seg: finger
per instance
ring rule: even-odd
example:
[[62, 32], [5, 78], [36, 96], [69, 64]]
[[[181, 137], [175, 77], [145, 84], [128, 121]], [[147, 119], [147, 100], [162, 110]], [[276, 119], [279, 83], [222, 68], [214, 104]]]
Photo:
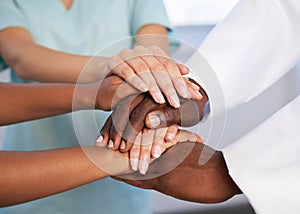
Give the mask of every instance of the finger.
[[207, 98], [204, 98], [198, 101], [192, 100], [188, 100], [183, 103], [179, 109], [175, 109], [167, 106], [163, 106], [153, 111], [148, 113], [145, 119], [145, 123], [148, 128], [157, 128], [168, 127], [168, 126], [176, 124], [182, 126], [187, 127], [195, 125], [200, 122], [203, 117], [203, 112], [205, 105], [207, 101]]
[[136, 138], [135, 141], [132, 146], [129, 153], [130, 161], [131, 166], [132, 170], [137, 171], [138, 169], [139, 160], [140, 150], [141, 139], [142, 133], [139, 133]]
[[145, 48], [136, 48], [132, 51], [123, 51], [122, 54], [123, 59], [133, 70], [146, 84], [149, 89], [149, 92], [155, 101], [160, 104], [165, 103], [165, 100], [151, 72], [149, 67], [148, 66], [139, 56], [143, 56], [145, 52], [143, 51]]
[[158, 85], [161, 90], [165, 95], [169, 103], [176, 108], [180, 107], [180, 102], [175, 89], [173, 85], [172, 81], [165, 68], [155, 57], [151, 56], [144, 56], [140, 58], [142, 58], [148, 66], [150, 68], [151, 72], [155, 79]]
[[202, 143], [204, 142], [204, 139], [195, 133], [187, 131], [188, 130], [179, 130], [176, 135], [174, 139], [173, 138], [173, 142], [180, 143], [185, 142]]
[[[157, 46], [150, 46], [149, 48], [153, 54], [156, 54], [154, 55], [162, 57], [166, 58], [169, 58], [168, 54], [167, 54], [161, 49]], [[179, 69], [181, 74], [184, 75], [188, 74], [190, 70], [188, 67], [180, 63], [176, 63], [176, 64]]]
[[142, 94], [137, 96], [133, 95], [132, 95], [121, 101], [120, 102], [116, 107], [112, 114], [112, 124], [109, 132], [110, 136], [110, 139], [112, 139], [114, 143], [114, 145], [113, 149], [115, 150], [124, 148], [124, 142], [122, 143], [121, 144], [122, 140], [123, 133], [126, 127], [130, 117], [131, 112], [143, 101], [144, 97]]
[[194, 133], [184, 130], [179, 130], [176, 135], [172, 141], [166, 141], [163, 146], [164, 146], [163, 151], [164, 152], [168, 149], [172, 147], [178, 143], [187, 143], [185, 142], [194, 143], [202, 143], [205, 141], [201, 137]]
[[155, 131], [150, 129], [144, 129], [143, 131], [141, 143], [139, 161], [139, 171], [140, 173], [145, 175], [148, 169], [150, 160], [152, 144], [153, 143]]
[[155, 130], [154, 140], [153, 142], [152, 149], [151, 153], [154, 158], [158, 158], [160, 157], [162, 153], [164, 148], [163, 143], [164, 145], [164, 138], [166, 134], [167, 130], [167, 128], [160, 128]]
[[181, 120], [180, 113], [181, 113], [179, 109], [175, 109], [167, 106], [163, 106], [147, 114], [146, 118], [145, 119], [145, 123], [148, 128], [154, 129], [159, 128], [166, 127], [177, 124], [179, 125], [181, 124]]
[[112, 120], [111, 115], [106, 121], [100, 132], [100, 133], [96, 141], [96, 145], [100, 147], [103, 147], [108, 145], [109, 139], [109, 134], [112, 124]]
[[189, 69], [188, 67], [182, 64], [178, 63], [177, 62], [177, 66], [179, 69], [181, 74], [184, 75], [188, 74], [190, 70]]
[[123, 82], [119, 87], [116, 92], [113, 96], [111, 109], [114, 109], [120, 101], [126, 98], [131, 95], [136, 95], [141, 92], [139, 91], [127, 82]]
[[102, 135], [100, 133], [97, 137], [96, 141], [95, 142], [95, 146], [102, 147], [103, 147], [107, 146], [107, 142], [102, 141], [104, 140], [104, 139]]
[[189, 99], [191, 98], [191, 95], [188, 89], [185, 81], [181, 74], [179, 69], [177, 66], [177, 64], [168, 57], [169, 58], [159, 56], [155, 56], [158, 61], [164, 66], [168, 74], [169, 75], [174, 86], [179, 95], [184, 98]]
[[126, 152], [129, 150], [133, 143], [138, 133], [142, 131], [144, 127], [144, 118], [146, 117], [147, 113], [154, 109], [158, 107], [159, 105], [153, 101], [153, 99], [147, 96], [146, 96], [144, 100], [140, 103], [140, 105], [135, 108], [132, 112], [130, 118], [130, 122], [128, 122], [125, 130], [123, 134], [123, 138], [126, 142], [126, 148], [120, 151], [122, 152]]
[[111, 69], [113, 74], [115, 74], [119, 76], [128, 82], [134, 87], [143, 92], [148, 91], [149, 88], [147, 86], [143, 80], [138, 77], [130, 66], [125, 62], [124, 61], [120, 55], [116, 55], [110, 58], [108, 63], [109, 65], [109, 69]]
[[200, 91], [200, 87], [192, 82], [191, 82], [187, 79], [185, 79], [188, 89], [191, 95], [192, 99], [196, 100], [200, 100], [204, 97], [203, 96], [200, 92], [199, 89]]
[[170, 141], [174, 140], [175, 137], [178, 131], [178, 125], [171, 125], [171, 126], [167, 128], [167, 131], [164, 139], [166, 140], [164, 141]]

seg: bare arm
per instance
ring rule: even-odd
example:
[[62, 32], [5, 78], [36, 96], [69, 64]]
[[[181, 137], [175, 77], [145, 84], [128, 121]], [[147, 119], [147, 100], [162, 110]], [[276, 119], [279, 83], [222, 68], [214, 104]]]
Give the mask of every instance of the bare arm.
[[[85, 84], [65, 84], [61, 83], [53, 84], [22, 84], [0, 83], [0, 98], [1, 102], [0, 109], [0, 125], [6, 125], [19, 122], [36, 119], [67, 113], [77, 110], [90, 109], [111, 110], [119, 101], [128, 96], [137, 92], [134, 88], [117, 76], [111, 76], [100, 82]], [[73, 96], [75, 91], [77, 96]]]
[[[118, 174], [122, 172], [129, 173], [129, 161], [125, 161], [126, 155], [111, 151], [105, 148], [89, 147], [74, 147], [68, 148], [45, 151], [21, 152], [14, 152], [0, 151], [0, 185], [1, 189], [0, 194], [0, 207], [12, 205], [29, 201], [44, 197], [65, 191], [93, 181], [107, 177], [110, 174]], [[111, 169], [105, 170], [99, 169], [101, 165], [106, 166], [112, 166]]]
[[[76, 147], [42, 151], [16, 152], [0, 151], [0, 185], [1, 189], [0, 194], [0, 206], [7, 206], [41, 198], [68, 190], [93, 181], [107, 177], [111, 175], [116, 175], [132, 173], [130, 169], [129, 154], [111, 150], [103, 147], [102, 148], [91, 146], [84, 146], [82, 147]], [[165, 146], [164, 151], [178, 142], [198, 141], [195, 134], [184, 131], [179, 131], [175, 138], [170, 144]]]
[[[81, 71], [90, 59], [90, 56], [85, 56], [75, 55], [53, 50], [36, 44], [30, 34], [26, 29], [19, 27], [12, 27], [0, 31], [0, 54], [4, 59], [21, 78], [44, 82], [76, 82], [77, 79]], [[100, 70], [101, 60], [104, 62], [106, 58], [102, 57], [99, 57], [99, 69], [96, 68], [96, 62], [93, 69], [91, 64], [89, 70], [89, 75], [85, 75], [81, 80], [85, 82], [96, 81], [99, 74], [98, 70]]]
[[[44, 82], [56, 82], [73, 83], [78, 81], [82, 83], [91, 82], [102, 80], [109, 74], [116, 74], [141, 91], [149, 91], [156, 102], [161, 103], [165, 102], [161, 92], [163, 92], [172, 106], [179, 107], [179, 100], [176, 91], [183, 97], [190, 98], [191, 96], [186, 88], [188, 88], [181, 75], [188, 73], [188, 69], [184, 66], [173, 62], [168, 57], [163, 50], [168, 51], [167, 31], [164, 27], [157, 25], [146, 25], [139, 30], [138, 35], [143, 37], [137, 39], [137, 44], [146, 46], [155, 45], [148, 48], [141, 47], [131, 50], [125, 49], [119, 53], [109, 58], [99, 56], [95, 57], [90, 62], [91, 56], [83, 56], [71, 54], [53, 50], [36, 44], [30, 34], [26, 29], [19, 27], [11, 27], [0, 31], [0, 54], [6, 62], [21, 78]], [[140, 57], [132, 57], [138, 55], [143, 55], [145, 52], [149, 57], [143, 57], [143, 61]], [[85, 72], [81, 75], [83, 67]]]
[[162, 26], [154, 24], [151, 24], [141, 27], [137, 33], [136, 43], [137, 45], [141, 45], [147, 47], [155, 45], [162, 49], [165, 53], [170, 54], [169, 45], [168, 41], [167, 34], [168, 33], [166, 28]]
[[[100, 57], [98, 56], [88, 63], [92, 56], [84, 56], [66, 53], [60, 51], [56, 51], [36, 44], [31, 35], [26, 29], [19, 27], [12, 27], [0, 31], [0, 54], [4, 59], [21, 78], [43, 82], [76, 82], [79, 75], [85, 65], [89, 65], [85, 70], [86, 74], [80, 78], [80, 81], [85, 82], [89, 82], [101, 79], [101, 72], [107, 64], [107, 57]], [[137, 44], [147, 46], [155, 45], [156, 44], [168, 53], [169, 52], [167, 38], [161, 36], [160, 39], [149, 39], [152, 37], [145, 37], [136, 42]], [[147, 25], [140, 29], [137, 35], [155, 34], [160, 35], [166, 35], [167, 31], [164, 27], [157, 25]]]

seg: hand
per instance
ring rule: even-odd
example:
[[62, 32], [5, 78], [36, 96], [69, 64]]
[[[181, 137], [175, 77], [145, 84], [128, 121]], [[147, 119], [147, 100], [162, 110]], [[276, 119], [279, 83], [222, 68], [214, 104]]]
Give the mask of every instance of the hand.
[[73, 108], [77, 110], [84, 109], [96, 109], [108, 111], [113, 109], [120, 101], [129, 96], [134, 94], [138, 94], [139, 91], [123, 80], [119, 77], [115, 75], [110, 76], [105, 78], [101, 81], [92, 83], [84, 84], [78, 84], [74, 92], [73, 104]]
[[[164, 138], [167, 128], [160, 129], [152, 130], [148, 129], [144, 129], [141, 133], [138, 134], [132, 147], [129, 151], [129, 156], [130, 161], [131, 169], [135, 171], [139, 170], [140, 174], [146, 174], [150, 163], [152, 161], [156, 158], [154, 154], [157, 147], [160, 149], [159, 154], [164, 153], [166, 150], [175, 145], [179, 142], [192, 142], [203, 143], [203, 139], [195, 134], [187, 131], [182, 130], [178, 130], [175, 136], [171, 141], [165, 142]], [[96, 146], [101, 147], [107, 146], [106, 145], [103, 140], [101, 143], [96, 143]], [[110, 142], [114, 142], [111, 139]], [[118, 149], [116, 152], [119, 153]], [[127, 152], [123, 154], [128, 154]]]
[[[136, 173], [120, 177], [113, 177], [116, 179], [141, 188], [148, 189], [153, 189], [165, 194], [172, 196], [179, 199], [195, 202], [206, 203], [217, 203], [222, 202], [232, 197], [236, 194], [240, 194], [241, 192], [228, 173], [228, 170], [225, 161], [221, 152], [212, 149], [202, 144], [183, 143], [185, 144], [178, 144], [171, 148], [161, 157], [153, 162], [150, 166], [146, 176]], [[200, 155], [210, 155], [213, 154], [209, 160], [203, 165], [199, 165], [199, 159]], [[161, 174], [166, 171], [170, 171], [165, 174]]]
[[[142, 132], [143, 128], [145, 127], [144, 123], [144, 119], [147, 113], [153, 109], [158, 108], [160, 105], [156, 103], [148, 96], [144, 94], [134, 95], [130, 96], [123, 100], [117, 105], [112, 114], [108, 119], [102, 129], [100, 135], [97, 140], [99, 145], [108, 145], [108, 147], [115, 150], [120, 149], [121, 152], [125, 152], [129, 151], [136, 141], [138, 134]], [[163, 135], [157, 133], [168, 133], [172, 132], [173, 135], [171, 139], [166, 139], [164, 134], [162, 139], [155, 138], [157, 141], [154, 142], [152, 153], [153, 157], [159, 157], [163, 149], [162, 144], [166, 141], [170, 141], [174, 138], [176, 134], [178, 129], [177, 125], [161, 129], [156, 131], [156, 135], [161, 136]], [[151, 140], [151, 144], [153, 143]]]
[[181, 64], [175, 62], [168, 57], [162, 50], [155, 46], [148, 47], [136, 46], [133, 50], [125, 49], [118, 54], [112, 57], [108, 61], [108, 68], [104, 75], [116, 74], [125, 80], [137, 89], [143, 92], [149, 91], [150, 94], [157, 103], [165, 103], [165, 99], [161, 92], [164, 94], [171, 106], [177, 108], [181, 105], [177, 93], [182, 97], [188, 99], [192, 98], [198, 100], [202, 98], [201, 94], [189, 93], [195, 89], [190, 84], [186, 84], [186, 80], [181, 76], [189, 72], [188, 68]]
[[[199, 87], [199, 92], [204, 96], [200, 101], [188, 100], [184, 101], [182, 105], [179, 109], [171, 108], [166, 105], [158, 108], [148, 113], [145, 119], [145, 123], [147, 127], [152, 129], [172, 126], [173, 125], [179, 125], [185, 127], [189, 127], [195, 125], [200, 122], [203, 117], [203, 111], [205, 106], [208, 101], [208, 97], [206, 93], [203, 89], [197, 82], [190, 78], [190, 82], [192, 82]], [[174, 133], [168, 133], [172, 136]]]
[[[157, 128], [168, 127], [165, 137], [165, 141], [171, 141], [177, 133], [178, 125], [185, 126], [191, 126], [196, 124], [203, 118], [203, 110], [208, 98], [203, 89], [198, 86], [196, 86], [204, 96], [200, 101], [188, 100], [181, 100], [183, 104], [178, 110], [166, 104], [162, 104], [160, 105], [154, 102], [150, 97], [143, 94], [136, 96], [131, 96], [121, 101], [112, 114], [111, 118], [108, 119], [101, 132], [100, 139], [106, 142], [111, 138], [110, 148], [119, 149], [123, 152], [127, 152], [132, 146], [137, 136], [143, 129], [146, 123], [149, 128]], [[154, 157], [159, 157], [158, 152]], [[113, 141], [115, 145], [111, 145]]]

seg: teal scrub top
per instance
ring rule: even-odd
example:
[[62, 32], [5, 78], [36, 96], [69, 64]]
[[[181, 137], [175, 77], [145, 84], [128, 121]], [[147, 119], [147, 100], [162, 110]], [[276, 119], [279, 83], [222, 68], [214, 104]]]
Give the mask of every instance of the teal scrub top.
[[[59, 0], [0, 0], [0, 30], [13, 26], [25, 28], [29, 31], [37, 44], [56, 50], [74, 54], [93, 55], [103, 48], [117, 41], [134, 35], [144, 25], [153, 23], [162, 25], [170, 29], [170, 26], [162, 0], [74, 0], [70, 10], [66, 11]], [[60, 194], [16, 206], [0, 209], [0, 213], [11, 213], [15, 214], [34, 213], [50, 214], [57, 213], [76, 213], [133, 214], [152, 213], [151, 197], [150, 193], [107, 178]], [[64, 115], [8, 126], [4, 146], [4, 150], [40, 150], [74, 146], [83, 145], [93, 145], [99, 129], [89, 129], [91, 111], [75, 113], [80, 117], [80, 137], [76, 136], [71, 114]], [[98, 128], [102, 126], [109, 113], [97, 111], [97, 118]], [[11, 81], [16, 82], [33, 82], [23, 80], [11, 70]], [[0, 68], [4, 68], [5, 62], [0, 59]]]

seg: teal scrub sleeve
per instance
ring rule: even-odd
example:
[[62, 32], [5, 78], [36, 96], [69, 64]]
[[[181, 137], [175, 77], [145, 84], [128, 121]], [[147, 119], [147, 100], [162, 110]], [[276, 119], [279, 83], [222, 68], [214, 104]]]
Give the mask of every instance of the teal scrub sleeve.
[[133, 35], [136, 35], [137, 31], [143, 26], [149, 24], [158, 24], [164, 26], [170, 30], [171, 26], [166, 12], [164, 4], [162, 0], [136, 0], [134, 5], [132, 23], [132, 31]]
[[[0, 31], [6, 28], [11, 27], [23, 27], [27, 29], [29, 27], [28, 26], [23, 15], [21, 10], [18, 7], [17, 1], [15, 0], [1, 0], [0, 3]], [[0, 71], [1, 71], [8, 67], [7, 66], [4, 61], [0, 54]]]
[[27, 24], [24, 16], [23, 16], [22, 12], [18, 6], [17, 1], [18, 0], [1, 0], [0, 3], [0, 17], [1, 15], [0, 22], [0, 30], [2, 30], [9, 27], [23, 27], [27, 29], [28, 29], [28, 24]]
[[133, 10], [132, 25], [132, 35], [136, 35], [136, 34], [141, 27], [146, 25], [149, 24], [156, 24], [161, 25], [167, 28], [168, 29], [169, 43], [171, 52], [173, 52], [178, 48], [180, 44], [178, 40], [176, 38], [176, 34], [175, 34], [169, 21], [165, 6], [162, 0], [136, 0], [135, 3]]

